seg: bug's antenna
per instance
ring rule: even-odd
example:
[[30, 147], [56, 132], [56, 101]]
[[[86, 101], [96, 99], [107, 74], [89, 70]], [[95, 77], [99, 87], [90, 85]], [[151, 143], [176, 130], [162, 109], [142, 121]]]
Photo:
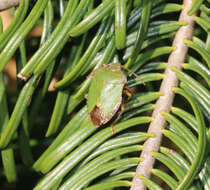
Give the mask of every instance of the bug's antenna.
[[126, 70], [129, 72], [135, 76], [135, 77], [141, 81], [143, 85], [145, 85], [147, 84], [143, 81], [144, 80], [140, 78], [136, 73], [129, 69], [125, 67], [122, 68]]

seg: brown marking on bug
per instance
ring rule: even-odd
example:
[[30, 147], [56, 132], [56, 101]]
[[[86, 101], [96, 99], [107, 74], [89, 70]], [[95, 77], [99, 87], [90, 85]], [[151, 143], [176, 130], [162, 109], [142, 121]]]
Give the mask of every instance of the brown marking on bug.
[[94, 125], [99, 126], [103, 124], [104, 122], [104, 118], [105, 116], [103, 111], [99, 106], [95, 105], [93, 109], [90, 113], [90, 115], [89, 113], [90, 118]]

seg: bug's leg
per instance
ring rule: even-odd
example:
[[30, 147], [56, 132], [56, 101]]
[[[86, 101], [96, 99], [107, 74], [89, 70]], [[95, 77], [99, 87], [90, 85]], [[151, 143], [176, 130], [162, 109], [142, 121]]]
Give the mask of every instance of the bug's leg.
[[114, 126], [115, 124], [119, 119], [120, 118], [124, 111], [124, 106], [125, 105], [121, 104], [121, 110], [119, 114], [112, 124], [111, 123], [112, 134], [114, 134]]
[[112, 134], [114, 134], [114, 125], [112, 124], [111, 126]]
[[123, 94], [124, 94], [128, 97], [128, 101], [132, 96], [132, 93], [130, 89], [129, 88], [125, 86], [123, 90]]
[[123, 94], [127, 96], [128, 97], [124, 103], [122, 104], [124, 104], [128, 107], [129, 107], [128, 102], [131, 98], [133, 93], [131, 89], [125, 86], [123, 90]]

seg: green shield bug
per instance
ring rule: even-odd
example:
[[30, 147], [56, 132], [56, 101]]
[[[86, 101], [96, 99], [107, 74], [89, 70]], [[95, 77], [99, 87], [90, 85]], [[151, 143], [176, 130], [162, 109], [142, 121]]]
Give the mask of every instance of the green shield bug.
[[127, 78], [121, 69], [121, 64], [119, 63], [115, 63], [111, 64], [103, 65], [101, 68], [97, 69], [93, 75], [88, 94], [87, 103], [88, 113], [90, 118], [92, 122], [95, 126], [100, 126], [107, 123], [109, 121], [110, 121], [115, 114], [119, 108], [122, 102], [122, 95], [123, 89], [127, 81]]

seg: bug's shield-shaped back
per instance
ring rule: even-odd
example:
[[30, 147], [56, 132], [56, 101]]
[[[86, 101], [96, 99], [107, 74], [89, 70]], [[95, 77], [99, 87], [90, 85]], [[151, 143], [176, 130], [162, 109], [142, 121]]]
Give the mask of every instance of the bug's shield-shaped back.
[[126, 78], [122, 71], [121, 72], [120, 64], [118, 68], [117, 66], [113, 67], [112, 65], [106, 65], [101, 68], [94, 74], [90, 87], [88, 97], [88, 103], [87, 103], [89, 115], [94, 125], [99, 126], [106, 123], [112, 118], [119, 108], [122, 101], [122, 91], [124, 86], [126, 82]]

